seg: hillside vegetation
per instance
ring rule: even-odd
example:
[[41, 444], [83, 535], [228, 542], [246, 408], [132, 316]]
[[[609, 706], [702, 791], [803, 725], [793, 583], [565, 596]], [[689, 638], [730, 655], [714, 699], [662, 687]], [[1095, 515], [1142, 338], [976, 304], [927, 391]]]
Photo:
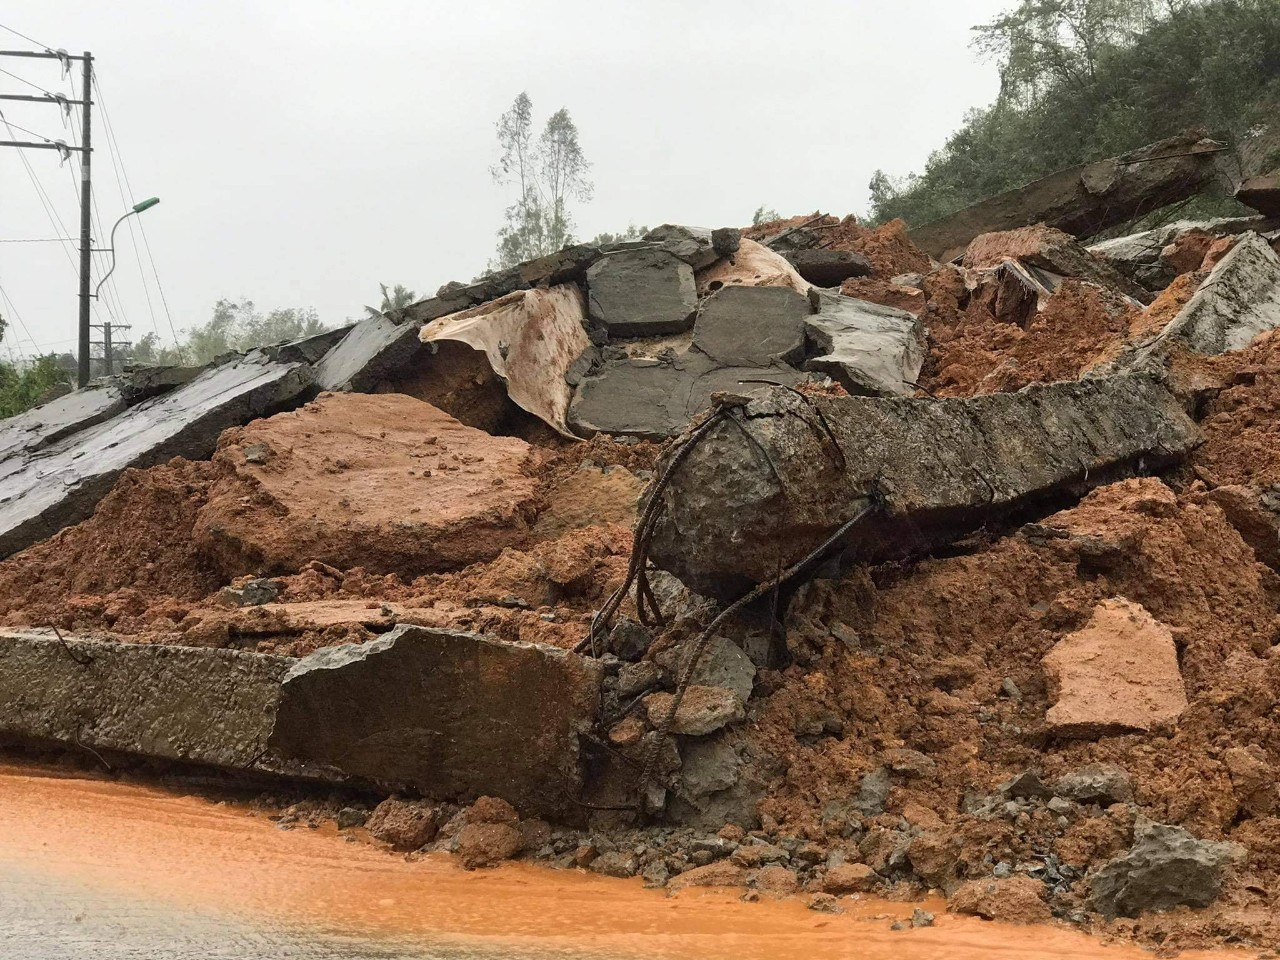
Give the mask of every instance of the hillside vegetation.
[[[1273, 137], [1280, 126], [1280, 0], [1024, 0], [1016, 7], [989, 24], [975, 27], [974, 49], [1000, 64], [1001, 92], [992, 106], [971, 111], [960, 129], [932, 154], [921, 173], [896, 178], [878, 170], [873, 179], [870, 219], [876, 223], [899, 217], [917, 225], [941, 217], [979, 200], [1069, 166], [1121, 153], [1194, 127], [1230, 145], [1255, 173], [1280, 166], [1280, 154], [1259, 147], [1268, 126]], [[1227, 197], [1225, 187], [1195, 200], [1184, 213], [1224, 213], [1240, 207]]]

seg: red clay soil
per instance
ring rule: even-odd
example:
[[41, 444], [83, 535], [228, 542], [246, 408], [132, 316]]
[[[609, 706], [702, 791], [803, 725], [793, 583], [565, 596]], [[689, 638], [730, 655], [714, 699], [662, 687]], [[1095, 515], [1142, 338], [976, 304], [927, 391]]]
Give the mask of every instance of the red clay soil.
[[[1158, 821], [1179, 824], [1208, 839], [1233, 838], [1251, 847], [1251, 861], [1213, 912], [1221, 924], [1237, 909], [1280, 906], [1280, 800], [1273, 787], [1280, 770], [1280, 661], [1280, 580], [1255, 557], [1217, 507], [1180, 497], [1158, 480], [1145, 478], [1101, 487], [1076, 507], [963, 555], [922, 561], [913, 568], [855, 572], [839, 582], [815, 582], [792, 604], [788, 635], [795, 665], [762, 678], [766, 694], [744, 736], [761, 772], [773, 772], [762, 809], [767, 829], [849, 848], [848, 855], [885, 873], [902, 843], [913, 872], [940, 887], [990, 875], [993, 862], [1016, 864], [1052, 855], [1080, 869], [1123, 852], [1130, 844], [1134, 812], [1127, 807], [1073, 813], [1065, 825], [1043, 806], [1012, 819], [964, 813], [967, 804], [1024, 770], [1039, 770], [1047, 782], [1087, 763], [1121, 764], [1134, 779], [1140, 812]], [[1099, 602], [1117, 597], [1139, 604], [1171, 631], [1177, 643], [1190, 707], [1171, 736], [1113, 736], [1096, 742], [1051, 738], [1044, 719], [1051, 702], [1041, 660], [1062, 637], [1085, 626]], [[885, 764], [897, 764], [886, 814], [859, 819], [847, 803], [860, 776]], [[867, 831], [857, 845], [840, 840], [853, 816]], [[1080, 906], [1088, 885], [1079, 882], [1058, 907]], [[915, 840], [899, 831], [903, 817], [925, 829]], [[1016, 684], [1017, 698], [1002, 689], [1006, 679]]]
[[864, 255], [874, 267], [874, 276], [884, 278], [910, 273], [928, 273], [935, 265], [931, 258], [907, 239], [907, 225], [901, 220], [894, 220], [874, 228], [863, 227], [852, 214], [841, 219], [831, 215], [809, 214], [767, 223], [745, 229], [742, 234], [751, 239], [762, 241], [791, 228], [804, 225], [820, 237], [821, 246], [828, 249], [853, 251]]
[[[934, 273], [926, 283], [930, 309], [927, 319], [930, 353], [920, 385], [934, 396], [965, 396], [1016, 390], [1030, 383], [1075, 379], [1126, 340], [1137, 311], [1123, 297], [1091, 283], [1069, 279], [1045, 301], [1025, 328], [994, 316], [983, 298], [960, 299], [954, 280], [944, 280]], [[943, 267], [938, 273], [959, 276], [953, 268]]]

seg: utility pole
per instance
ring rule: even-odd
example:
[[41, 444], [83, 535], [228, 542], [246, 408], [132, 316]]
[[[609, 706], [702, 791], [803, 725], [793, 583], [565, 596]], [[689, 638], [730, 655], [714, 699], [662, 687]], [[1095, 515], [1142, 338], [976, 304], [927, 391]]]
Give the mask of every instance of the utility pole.
[[73, 104], [82, 106], [82, 144], [78, 147], [70, 146], [61, 141], [18, 141], [0, 140], [0, 146], [34, 149], [55, 149], [64, 157], [71, 152], [79, 152], [81, 156], [81, 214], [78, 343], [78, 386], [86, 386], [90, 377], [90, 276], [92, 245], [91, 226], [91, 125], [92, 55], [87, 51], [78, 56], [46, 49], [42, 52], [30, 51], [0, 51], [0, 57], [55, 59], [65, 63], [79, 59], [83, 65], [83, 86], [80, 100], [70, 100], [49, 95], [38, 97], [28, 95], [0, 94], [0, 101], [43, 102], [59, 106]]
[[[78, 385], [83, 388], [88, 384], [90, 376], [90, 279], [92, 244], [91, 227], [91, 127], [92, 55], [87, 50], [83, 55], [81, 166], [81, 208], [80, 259]], [[107, 340], [107, 369], [110, 374], [110, 336], [108, 327]]]

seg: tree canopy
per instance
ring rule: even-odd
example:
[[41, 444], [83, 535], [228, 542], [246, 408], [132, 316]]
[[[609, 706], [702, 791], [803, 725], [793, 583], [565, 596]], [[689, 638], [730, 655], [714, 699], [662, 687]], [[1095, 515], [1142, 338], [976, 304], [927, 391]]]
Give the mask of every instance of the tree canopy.
[[[1274, 123], [1280, 101], [1280, 0], [1024, 0], [992, 22], [975, 27], [975, 50], [999, 64], [1001, 94], [990, 107], [970, 111], [961, 127], [930, 157], [921, 173], [895, 177], [878, 170], [870, 183], [872, 222], [901, 217], [917, 225], [944, 216], [969, 204], [1069, 166], [1122, 153], [1185, 130], [1199, 129], [1239, 150], [1260, 124]], [[1226, 212], [1235, 206], [1219, 197], [1199, 200], [1199, 213]]]
[[262, 313], [251, 300], [243, 299], [236, 301], [222, 299], [215, 304], [212, 318], [204, 324], [183, 330], [178, 345], [163, 346], [155, 333], [146, 334], [135, 344], [131, 360], [136, 363], [167, 365], [172, 364], [203, 365], [231, 351], [244, 351], [259, 346], [315, 335], [327, 329], [327, 325], [321, 322], [315, 310], [310, 308], [284, 308]]

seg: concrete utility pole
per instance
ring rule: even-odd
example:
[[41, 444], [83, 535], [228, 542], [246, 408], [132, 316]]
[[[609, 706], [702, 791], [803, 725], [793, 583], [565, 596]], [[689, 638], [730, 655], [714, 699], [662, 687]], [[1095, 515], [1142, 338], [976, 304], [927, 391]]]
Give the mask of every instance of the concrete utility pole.
[[82, 387], [88, 384], [90, 376], [90, 319], [91, 215], [91, 102], [92, 54], [86, 51], [79, 57], [59, 51], [46, 50], [42, 52], [28, 51], [0, 51], [0, 57], [55, 59], [65, 63], [79, 59], [83, 65], [82, 100], [71, 100], [46, 94], [42, 96], [0, 94], [0, 101], [44, 102], [61, 107], [65, 104], [80, 105], [82, 109], [82, 142], [79, 147], [71, 146], [62, 141], [45, 140], [41, 142], [0, 140], [0, 146], [28, 149], [55, 149], [64, 157], [77, 150], [81, 155], [81, 214], [78, 343], [78, 384]]
[[[90, 279], [92, 244], [91, 227], [91, 127], [92, 55], [87, 51], [83, 54], [81, 166], [81, 210], [79, 312], [78, 339], [79, 344], [78, 361], [78, 386], [85, 387], [90, 379]], [[110, 373], [110, 334], [107, 330], [107, 368]]]

